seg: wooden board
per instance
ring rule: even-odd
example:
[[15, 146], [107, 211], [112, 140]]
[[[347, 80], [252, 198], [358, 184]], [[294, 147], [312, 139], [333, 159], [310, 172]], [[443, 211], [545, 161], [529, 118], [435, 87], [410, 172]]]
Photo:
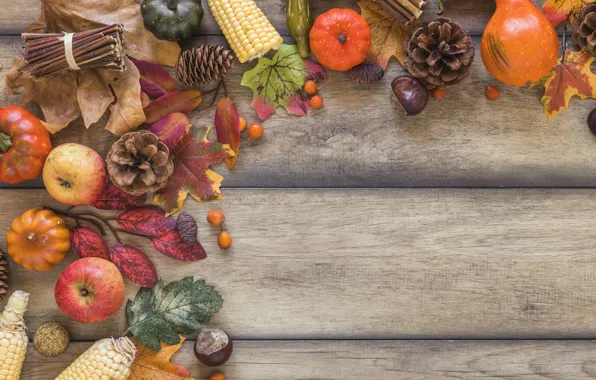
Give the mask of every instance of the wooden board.
[[[239, 380], [320, 379], [333, 380], [360, 380], [364, 379], [387, 380], [403, 379], [417, 380], [461, 379], [466, 380], [491, 379], [514, 379], [535, 380], [572, 379], [576, 380], [593, 379], [596, 375], [593, 354], [596, 342], [588, 341], [236, 341], [234, 353], [229, 363], [220, 369], [228, 379]], [[50, 379], [57, 375], [88, 347], [91, 343], [76, 343], [71, 345], [67, 353], [57, 359], [45, 359], [30, 348], [25, 364], [23, 379]], [[205, 379], [214, 371], [199, 364], [192, 353], [192, 342], [188, 342], [174, 358], [173, 362], [185, 365], [196, 378]]]
[[[225, 300], [223, 309], [212, 321], [240, 339], [287, 339], [526, 338], [596, 338], [596, 295], [593, 221], [596, 217], [596, 192], [591, 190], [315, 190], [226, 190], [224, 202], [201, 205], [189, 200], [185, 208], [199, 219], [201, 240], [210, 256], [200, 263], [182, 263], [162, 256], [153, 250], [146, 239], [130, 239], [155, 261], [160, 277], [171, 281], [191, 274], [215, 285]], [[74, 259], [71, 255], [66, 262], [46, 273], [29, 272], [12, 265], [11, 286], [33, 293], [27, 320], [31, 333], [42, 322], [55, 319], [66, 324], [75, 339], [90, 340], [123, 333], [127, 328], [123, 310], [107, 323], [84, 325], [69, 321], [54, 304], [53, 285], [66, 264]], [[3, 190], [0, 202], [0, 231], [8, 230], [11, 220], [27, 208], [52, 203], [43, 190]], [[216, 247], [216, 231], [204, 222], [207, 210], [219, 207], [225, 212], [229, 230], [234, 239], [234, 248], [224, 253]], [[132, 297], [138, 288], [128, 283], [127, 296]]]

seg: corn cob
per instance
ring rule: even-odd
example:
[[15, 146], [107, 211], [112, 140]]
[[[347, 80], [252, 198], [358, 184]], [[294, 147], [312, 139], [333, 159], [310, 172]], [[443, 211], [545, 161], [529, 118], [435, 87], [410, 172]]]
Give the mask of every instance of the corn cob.
[[25, 331], [24, 314], [28, 304], [29, 294], [18, 290], [12, 294], [3, 312], [0, 316], [0, 380], [17, 380], [19, 379], [27, 348], [28, 339]]
[[98, 341], [80, 356], [65, 370], [54, 380], [124, 380], [128, 378], [131, 373], [130, 369], [136, 354], [136, 346], [126, 337], [118, 339], [109, 338]]
[[215, 19], [235, 53], [240, 63], [246, 62], [262, 56], [272, 49], [278, 50], [283, 42], [283, 39], [257, 5], [254, 0], [207, 0]]

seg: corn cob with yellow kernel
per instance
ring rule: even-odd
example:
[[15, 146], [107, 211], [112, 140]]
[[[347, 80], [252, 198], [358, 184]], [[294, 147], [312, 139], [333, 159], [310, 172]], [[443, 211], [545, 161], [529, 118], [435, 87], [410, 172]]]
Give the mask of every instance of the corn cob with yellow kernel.
[[240, 63], [244, 63], [264, 55], [272, 49], [278, 50], [283, 42], [283, 39], [257, 5], [254, 0], [207, 0], [215, 19], [230, 45], [234, 51]]
[[29, 294], [23, 291], [17, 290], [11, 296], [6, 305], [4, 310], [0, 316], [0, 380], [17, 380], [19, 379], [27, 348], [28, 339], [25, 331], [24, 314], [28, 305], [29, 298]]
[[136, 354], [136, 346], [126, 337], [117, 339], [109, 338], [98, 341], [80, 356], [65, 370], [54, 380], [127, 380], [131, 373], [130, 369]]

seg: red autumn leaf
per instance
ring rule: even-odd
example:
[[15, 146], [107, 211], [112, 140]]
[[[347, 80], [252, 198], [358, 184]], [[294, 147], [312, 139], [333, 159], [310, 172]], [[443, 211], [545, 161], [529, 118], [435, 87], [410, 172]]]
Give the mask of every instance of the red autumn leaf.
[[175, 218], [165, 216], [165, 212], [162, 208], [154, 206], [146, 206], [144, 207], [134, 208], [123, 211], [117, 216], [117, 221], [121, 228], [129, 232], [140, 235], [149, 237], [158, 236], [174, 229], [176, 225], [176, 221]]
[[594, 58], [582, 51], [578, 52], [567, 50], [565, 54], [564, 58], [560, 59], [551, 72], [541, 79], [537, 84], [542, 84], [545, 88], [545, 93], [541, 100], [544, 107], [544, 111], [550, 121], [554, 116], [569, 106], [570, 99], [576, 95], [582, 99], [591, 98], [596, 98], [596, 76], [591, 70], [591, 66]]
[[240, 145], [240, 119], [236, 108], [229, 97], [227, 97], [220, 100], [217, 107], [215, 117], [215, 123], [218, 141], [222, 144], [228, 144], [235, 154], [234, 156], [225, 158], [225, 162], [229, 169], [233, 168], [237, 159]]
[[130, 244], [118, 244], [109, 250], [111, 260], [119, 269], [123, 276], [127, 278], [136, 284], [147, 288], [151, 288], [155, 286], [158, 280], [156, 270], [154, 264], [146, 254]]
[[126, 193], [115, 186], [111, 183], [109, 183], [100, 196], [92, 205], [94, 208], [105, 210], [123, 210], [128, 208], [142, 206], [148, 200], [146, 195], [137, 196]]
[[70, 240], [72, 249], [80, 258], [95, 257], [104, 258], [102, 259], [110, 260], [109, 249], [108, 245], [104, 238], [101, 235], [91, 228], [87, 226], [79, 226], [72, 229]]
[[596, 0], [547, 0], [543, 5], [545, 15], [555, 27], [568, 19], [572, 23], [579, 10], [580, 10], [588, 4], [593, 2]]
[[146, 123], [155, 123], [169, 114], [178, 112], [186, 114], [192, 111], [201, 103], [202, 99], [201, 92], [198, 90], [180, 90], [171, 92], [157, 99], [147, 106], [144, 110], [146, 117]]
[[152, 98], [159, 98], [172, 91], [176, 90], [176, 86], [175, 82], [167, 72], [159, 66], [151, 62], [140, 60], [133, 60], [133, 62], [139, 71], [141, 87], [142, 91]]
[[151, 239], [151, 243], [156, 250], [165, 255], [171, 258], [182, 261], [198, 261], [206, 258], [207, 254], [201, 244], [198, 242], [191, 244], [185, 243], [177, 230], [173, 230]]
[[326, 81], [327, 77], [325, 72], [322, 66], [313, 62], [311, 59], [305, 59], [304, 62], [306, 70], [308, 80], [312, 80], [319, 83]]
[[153, 198], [153, 203], [164, 207], [168, 216], [180, 210], [188, 194], [200, 202], [222, 199], [220, 188], [223, 177], [209, 169], [210, 165], [218, 163], [227, 157], [233, 156], [234, 152], [226, 145], [211, 142], [206, 139], [211, 127], [192, 127], [189, 133], [185, 134], [171, 151], [175, 164], [175, 168], [165, 187], [158, 191]]
[[177, 142], [181, 139], [184, 134], [188, 133], [191, 125], [187, 116], [181, 113], [172, 113], [159, 120], [159, 121], [153, 124], [149, 131], [158, 136], [159, 140], [165, 144], [171, 149], [174, 147]]

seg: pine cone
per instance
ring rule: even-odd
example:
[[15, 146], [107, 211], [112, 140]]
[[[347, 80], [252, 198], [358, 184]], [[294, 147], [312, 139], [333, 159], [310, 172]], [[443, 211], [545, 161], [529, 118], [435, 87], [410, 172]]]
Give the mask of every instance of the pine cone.
[[405, 42], [405, 50], [407, 55], [404, 60], [405, 67], [413, 76], [420, 79], [428, 89], [443, 88], [456, 85], [468, 76], [475, 54], [475, 48], [469, 33], [458, 24], [447, 18], [438, 17], [429, 24], [424, 24], [417, 28], [410, 39]]
[[572, 38], [575, 44], [592, 56], [596, 58], [596, 3], [591, 3], [580, 10], [577, 15], [572, 26]]
[[0, 251], [0, 302], [6, 294], [8, 290], [8, 262], [6, 258], [6, 254], [1, 250]]
[[186, 87], [191, 87], [210, 83], [224, 77], [232, 67], [234, 62], [234, 58], [231, 50], [219, 45], [202, 45], [189, 50], [183, 51], [179, 57], [176, 66], [176, 71], [177, 77]]
[[135, 131], [123, 135], [112, 147], [107, 157], [108, 169], [111, 181], [122, 190], [133, 195], [139, 195], [156, 191], [164, 186], [174, 169], [174, 164], [171, 158], [169, 149], [164, 143], [160, 142], [157, 136], [148, 131]]

